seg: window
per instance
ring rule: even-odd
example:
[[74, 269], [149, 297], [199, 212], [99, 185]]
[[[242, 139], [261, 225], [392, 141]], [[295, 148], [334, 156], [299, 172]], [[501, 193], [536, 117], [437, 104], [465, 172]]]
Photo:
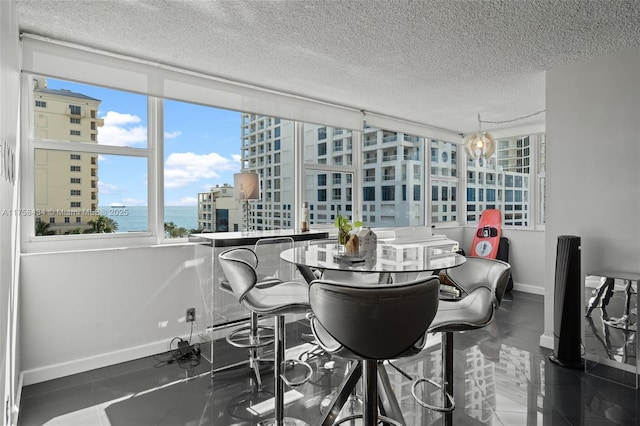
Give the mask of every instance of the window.
[[35, 104], [36, 107], [45, 108], [47, 107], [47, 105], [46, 101], [37, 100], [36, 99]]
[[323, 174], [318, 174], [318, 180], [317, 178], [318, 184], [318, 186], [326, 186], [327, 182], [326, 178], [327, 176], [326, 174], [322, 173]]
[[432, 224], [437, 224], [457, 222], [459, 220], [457, 214], [457, 201], [456, 196], [459, 184], [458, 179], [458, 168], [457, 159], [458, 145], [453, 143], [432, 139], [430, 141], [431, 151], [430, 162], [431, 194], [431, 220]]
[[[367, 226], [416, 226], [426, 224], [424, 198], [422, 194], [418, 197], [413, 197], [413, 189], [415, 185], [420, 186], [420, 193], [426, 183], [424, 158], [425, 154], [424, 138], [391, 130], [372, 127], [365, 127], [363, 134], [362, 160], [363, 168], [363, 208], [370, 212], [378, 210], [374, 221], [367, 222]], [[373, 186], [380, 186], [380, 192], [377, 199]], [[388, 201], [399, 202], [396, 206]]]
[[364, 187], [363, 190], [363, 200], [366, 201], [375, 201], [375, 187]]
[[[101, 217], [100, 223], [107, 223], [108, 232], [148, 231], [147, 221], [148, 161], [146, 121], [147, 111], [147, 97], [140, 95], [45, 77], [33, 77], [29, 95], [37, 99], [36, 106], [47, 106], [46, 110], [34, 109], [31, 125], [34, 137], [27, 142], [33, 154], [29, 169], [33, 170], [33, 199], [23, 201], [31, 208], [44, 213], [30, 224], [29, 238], [45, 239], [50, 236], [66, 235], [70, 238], [88, 233], [100, 233], [100, 239], [105, 237], [105, 229], [96, 227], [96, 218]], [[126, 205], [128, 210], [114, 213], [111, 204]], [[132, 230], [128, 224], [145, 224]], [[85, 119], [83, 114], [91, 115], [93, 120]], [[70, 135], [74, 137], [74, 143], [68, 142]]]
[[327, 152], [326, 143], [319, 143], [317, 146], [317, 150], [318, 156], [323, 156], [327, 154]]
[[417, 185], [417, 184], [413, 186], [413, 200], [416, 201], [420, 201], [421, 199], [421, 185]]
[[381, 188], [382, 200], [385, 201], [395, 201], [395, 186], [382, 186]]
[[[543, 204], [544, 195], [541, 190], [544, 180], [539, 178], [544, 160], [544, 134], [533, 134], [525, 136], [501, 139], [496, 142], [497, 150], [491, 158], [484, 160], [480, 159], [468, 161], [467, 196], [467, 203], [472, 203], [475, 207], [475, 211], [479, 213], [489, 208], [495, 208], [505, 212], [502, 225], [507, 226], [529, 227], [534, 225], [530, 219], [530, 215], [533, 210], [539, 209], [538, 223], [543, 223], [541, 215], [544, 209]], [[530, 185], [535, 172], [539, 174], [536, 183], [538, 187], [538, 201], [530, 199], [529, 193], [532, 189]], [[531, 166], [533, 159], [533, 153], [537, 150], [539, 158], [537, 171]], [[485, 174], [485, 180], [477, 179], [472, 178], [477, 175]], [[472, 218], [471, 223], [479, 220], [479, 215]]]
[[327, 138], [327, 128], [325, 127], [321, 127], [317, 129], [317, 139], [319, 140], [323, 140]]

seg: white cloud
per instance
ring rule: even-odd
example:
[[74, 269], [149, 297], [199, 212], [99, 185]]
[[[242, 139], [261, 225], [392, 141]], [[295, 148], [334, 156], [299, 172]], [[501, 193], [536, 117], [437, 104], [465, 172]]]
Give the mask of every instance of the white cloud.
[[228, 171], [234, 171], [238, 169], [237, 163], [216, 153], [202, 154], [197, 154], [190, 152], [184, 153], [174, 153], [170, 154], [165, 163], [165, 188], [176, 188], [185, 186], [203, 179], [213, 179], [221, 177], [219, 172]]
[[120, 126], [133, 123], [140, 123], [141, 119], [137, 116], [129, 114], [124, 114], [113, 111], [108, 111], [106, 115], [103, 118], [106, 124], [116, 126]]
[[186, 196], [188, 197], [183, 197], [178, 200], [171, 201], [167, 203], [166, 204], [166, 205], [173, 206], [197, 206], [198, 201], [197, 197], [190, 197]]
[[108, 111], [104, 118], [104, 125], [98, 129], [98, 142], [105, 145], [124, 146], [146, 146], [147, 142], [147, 130], [146, 126], [136, 125], [142, 121], [138, 116], [127, 114], [123, 114], [113, 111]]
[[116, 194], [121, 192], [121, 190], [119, 186], [112, 184], [107, 183], [102, 181], [98, 181], [98, 185], [99, 191], [102, 194]]
[[122, 200], [123, 204], [127, 205], [128, 206], [140, 205], [142, 206], [147, 205], [147, 201], [142, 199], [130, 198], [123, 198]]
[[241, 159], [242, 158], [240, 154], [232, 154], [232, 159], [237, 162], [240, 163]]
[[181, 136], [182, 132], [178, 130], [179, 131], [169, 132], [165, 132], [164, 134], [164, 138], [167, 139], [173, 139], [178, 137]]

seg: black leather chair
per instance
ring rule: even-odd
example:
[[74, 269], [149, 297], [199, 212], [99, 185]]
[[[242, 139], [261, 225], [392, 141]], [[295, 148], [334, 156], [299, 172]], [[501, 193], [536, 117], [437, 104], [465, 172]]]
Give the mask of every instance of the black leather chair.
[[306, 283], [294, 281], [282, 282], [272, 286], [263, 288], [257, 286], [258, 278], [256, 271], [257, 257], [253, 250], [246, 248], [236, 248], [222, 252], [219, 256], [219, 261], [233, 293], [244, 306], [252, 313], [258, 315], [275, 317], [274, 368], [275, 388], [274, 392], [275, 406], [274, 420], [273, 425], [284, 425], [285, 421], [297, 424], [305, 424], [297, 419], [284, 419], [284, 385], [297, 386], [306, 382], [312, 374], [311, 366], [299, 360], [286, 360], [290, 363], [303, 364], [308, 370], [308, 374], [303, 380], [296, 382], [287, 379], [284, 373], [285, 361], [284, 357], [285, 345], [285, 314], [307, 313], [310, 309], [308, 294], [308, 287]]
[[[495, 314], [501, 303], [508, 283], [511, 269], [509, 264], [502, 261], [477, 257], [467, 257], [466, 262], [460, 266], [445, 270], [444, 274], [447, 281], [455, 285], [461, 290], [463, 297], [455, 301], [441, 300], [439, 306], [438, 311], [429, 328], [429, 332], [442, 332], [442, 347], [443, 383], [439, 384], [424, 378], [413, 382], [412, 392], [419, 404], [429, 409], [442, 412], [451, 412], [455, 407], [453, 396], [453, 332], [471, 330], [485, 327], [493, 321]], [[443, 387], [446, 391], [444, 395], [446, 399], [441, 406], [423, 402], [416, 396], [417, 386], [422, 382], [427, 382], [438, 387]]]
[[396, 425], [403, 425], [400, 422], [378, 413], [378, 368], [384, 369], [383, 360], [394, 359], [415, 354], [421, 350], [426, 342], [426, 333], [437, 311], [440, 283], [437, 277], [432, 276], [409, 282], [385, 285], [353, 284], [319, 279], [312, 282], [309, 289], [309, 298], [312, 312], [309, 316], [312, 330], [318, 342], [327, 352], [362, 363], [362, 374], [364, 386], [364, 403], [362, 415], [348, 416], [333, 424], [340, 424], [362, 416], [365, 425], [377, 425], [379, 420]]

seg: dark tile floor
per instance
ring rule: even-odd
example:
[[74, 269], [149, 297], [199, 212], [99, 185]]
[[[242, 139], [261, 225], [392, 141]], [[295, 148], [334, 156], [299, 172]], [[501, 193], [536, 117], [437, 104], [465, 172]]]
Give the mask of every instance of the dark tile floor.
[[[561, 367], [547, 360], [550, 351], [539, 346], [539, 338], [543, 331], [543, 297], [514, 291], [507, 294], [494, 323], [485, 329], [456, 334], [454, 340], [455, 396], [457, 407], [453, 415], [453, 425], [634, 425], [639, 423], [640, 398], [637, 390], [582, 372]], [[261, 418], [252, 414], [246, 409], [249, 405], [271, 397], [272, 378], [267, 365], [264, 370], [264, 392], [256, 392], [251, 372], [245, 366], [211, 375], [209, 362], [205, 358], [167, 363], [172, 354], [166, 353], [23, 388], [19, 426], [52, 425], [70, 426], [201, 425], [229, 426], [234, 425], [256, 425], [270, 413]], [[344, 361], [321, 357], [314, 360], [314, 375], [310, 382], [296, 389], [305, 396], [285, 408], [287, 415], [305, 420], [309, 425], [317, 425], [321, 416], [320, 404], [340, 383], [346, 368]], [[420, 407], [411, 397], [411, 383], [394, 369], [386, 367], [408, 426], [445, 424], [442, 416]], [[432, 336], [434, 344], [417, 356], [394, 363], [411, 376], [421, 375], [438, 376], [439, 364], [439, 336]], [[230, 348], [225, 342], [214, 344], [214, 368], [244, 358], [245, 352]], [[288, 346], [294, 345], [295, 335], [309, 330], [303, 321], [288, 327]]]

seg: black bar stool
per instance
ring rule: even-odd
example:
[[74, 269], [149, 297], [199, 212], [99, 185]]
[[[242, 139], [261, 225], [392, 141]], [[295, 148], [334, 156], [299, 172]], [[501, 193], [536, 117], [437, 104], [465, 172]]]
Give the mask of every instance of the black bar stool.
[[[384, 368], [381, 361], [416, 354], [421, 350], [426, 342], [426, 333], [437, 311], [440, 280], [435, 276], [431, 276], [410, 282], [385, 285], [355, 284], [324, 280], [315, 280], [310, 284], [309, 297], [312, 313], [309, 315], [312, 329], [318, 343], [328, 352], [358, 362], [357, 375], [362, 374], [364, 386], [364, 403], [362, 415], [348, 416], [333, 424], [340, 424], [358, 418], [363, 418], [365, 425], [377, 425], [379, 420], [396, 425], [404, 425], [400, 421], [378, 413], [379, 397], [387, 397], [378, 393], [379, 368]], [[352, 374], [343, 382], [343, 387], [354, 386], [357, 376]]]
[[275, 411], [273, 421], [268, 423], [280, 426], [292, 424], [297, 425], [307, 425], [302, 420], [284, 417], [284, 385], [295, 386], [303, 384], [311, 377], [312, 369], [308, 364], [298, 360], [289, 360], [285, 362], [304, 365], [308, 369], [308, 373], [304, 379], [296, 382], [287, 379], [284, 374], [285, 328], [284, 314], [309, 313], [308, 288], [306, 283], [293, 281], [283, 282], [267, 288], [260, 288], [256, 286], [258, 279], [255, 267], [257, 263], [257, 258], [253, 250], [246, 248], [235, 248], [224, 252], [219, 255], [220, 264], [235, 296], [250, 311], [258, 315], [268, 316], [274, 316], [275, 320], [274, 332], [275, 336], [274, 349], [274, 387]]

